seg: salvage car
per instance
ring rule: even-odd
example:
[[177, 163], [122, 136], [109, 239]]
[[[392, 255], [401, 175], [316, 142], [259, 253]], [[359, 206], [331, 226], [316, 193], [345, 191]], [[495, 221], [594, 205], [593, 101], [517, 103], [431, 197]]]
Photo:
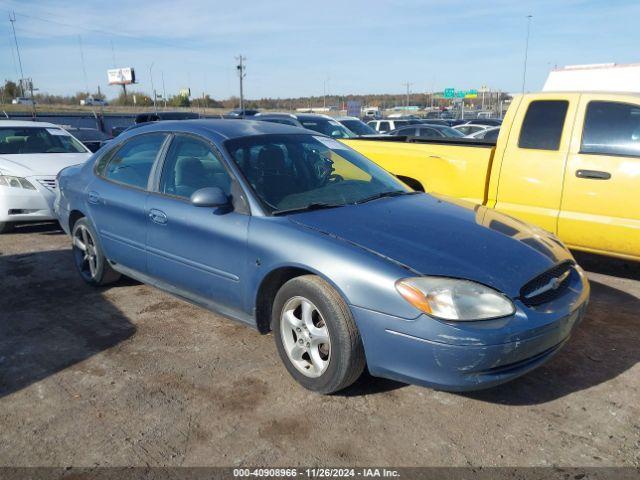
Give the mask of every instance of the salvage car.
[[65, 167], [82, 163], [88, 159], [91, 153], [83, 144], [65, 130], [53, 124], [41, 122], [0, 120], [0, 233], [10, 232], [16, 224], [56, 220], [52, 210], [56, 187], [56, 174]]
[[485, 138], [477, 142], [467, 139], [420, 140], [373, 141], [362, 138], [345, 140], [347, 144], [400, 178], [413, 188], [463, 199], [493, 208], [538, 226], [555, 234], [571, 248], [640, 262], [640, 197], [638, 183], [640, 168], [640, 94], [543, 92], [515, 96], [511, 103], [495, 141]]
[[367, 367], [372, 375], [449, 390], [470, 390], [484, 388], [516, 378], [546, 362], [564, 346], [583, 315], [589, 294], [587, 278], [565, 247], [551, 234], [483, 207], [454, 202], [412, 190], [354, 150], [329, 137], [297, 127], [259, 121], [201, 120], [150, 124], [122, 134], [83, 165], [61, 171], [55, 208], [61, 224], [70, 237], [75, 264], [81, 277], [92, 286], [106, 285], [125, 275], [273, 335], [279, 355], [291, 376], [307, 389], [322, 393], [336, 392], [352, 384]]

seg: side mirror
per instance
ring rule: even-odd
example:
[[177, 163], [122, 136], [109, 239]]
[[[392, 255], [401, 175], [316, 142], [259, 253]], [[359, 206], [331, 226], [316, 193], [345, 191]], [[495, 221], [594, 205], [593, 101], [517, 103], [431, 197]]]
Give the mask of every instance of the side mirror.
[[228, 196], [218, 187], [205, 187], [207, 188], [202, 188], [193, 192], [190, 198], [192, 205], [199, 207], [218, 207], [227, 205], [229, 202]]

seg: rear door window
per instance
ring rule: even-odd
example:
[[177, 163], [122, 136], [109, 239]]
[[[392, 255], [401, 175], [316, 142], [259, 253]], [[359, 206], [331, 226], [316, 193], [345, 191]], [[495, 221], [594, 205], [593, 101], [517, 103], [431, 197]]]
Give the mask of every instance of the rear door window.
[[157, 133], [138, 136], [125, 143], [110, 159], [103, 173], [104, 177], [112, 181], [141, 189], [146, 189], [151, 169], [167, 136], [166, 134]]
[[640, 156], [640, 106], [631, 104], [601, 101], [591, 101], [587, 107], [581, 145], [581, 153], [609, 155]]
[[558, 150], [560, 143], [566, 115], [568, 108], [568, 101], [564, 100], [545, 100], [543, 101], [534, 101], [530, 103], [522, 125], [518, 146], [523, 149], [552, 150]]

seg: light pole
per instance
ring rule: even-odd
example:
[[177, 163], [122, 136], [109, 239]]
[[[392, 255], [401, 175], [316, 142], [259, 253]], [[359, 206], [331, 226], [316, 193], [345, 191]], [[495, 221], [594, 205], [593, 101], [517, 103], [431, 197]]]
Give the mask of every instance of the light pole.
[[239, 78], [240, 94], [240, 103], [241, 117], [244, 118], [244, 106], [243, 85], [243, 81], [246, 75], [244, 62], [247, 58], [240, 55], [236, 58], [238, 61], [237, 70]]
[[526, 39], [524, 57], [523, 77], [522, 86], [522, 92], [524, 95], [525, 91], [526, 79], [527, 66], [528, 52], [530, 32], [530, 27], [531, 23], [532, 15], [527, 15], [527, 20]]
[[153, 61], [149, 67], [149, 69], [150, 79], [152, 88], [153, 100], [154, 111], [157, 113], [156, 95], [156, 91], [154, 85], [152, 73], [152, 69], [154, 65]]
[[406, 86], [406, 107], [410, 106], [409, 105], [410, 97], [410, 88], [413, 84], [414, 83], [407, 82], [403, 84]]

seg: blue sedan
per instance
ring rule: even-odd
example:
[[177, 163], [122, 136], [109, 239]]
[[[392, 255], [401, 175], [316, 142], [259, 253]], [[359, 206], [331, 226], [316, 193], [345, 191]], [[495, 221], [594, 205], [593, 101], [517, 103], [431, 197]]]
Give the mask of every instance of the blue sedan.
[[543, 364], [561, 349], [584, 314], [590, 290], [585, 275], [561, 242], [551, 234], [485, 208], [412, 191], [397, 179], [339, 141], [306, 129], [258, 121], [195, 120], [150, 124], [123, 134], [96, 153], [87, 163], [61, 171], [55, 209], [63, 228], [71, 237], [76, 267], [84, 280], [95, 287], [112, 283], [123, 275], [148, 283], [193, 303], [256, 328], [261, 333], [273, 332], [277, 350], [290, 375], [307, 389], [322, 393], [336, 392], [352, 384], [367, 367], [372, 375], [448, 390], [471, 390], [489, 387], [513, 379]]

